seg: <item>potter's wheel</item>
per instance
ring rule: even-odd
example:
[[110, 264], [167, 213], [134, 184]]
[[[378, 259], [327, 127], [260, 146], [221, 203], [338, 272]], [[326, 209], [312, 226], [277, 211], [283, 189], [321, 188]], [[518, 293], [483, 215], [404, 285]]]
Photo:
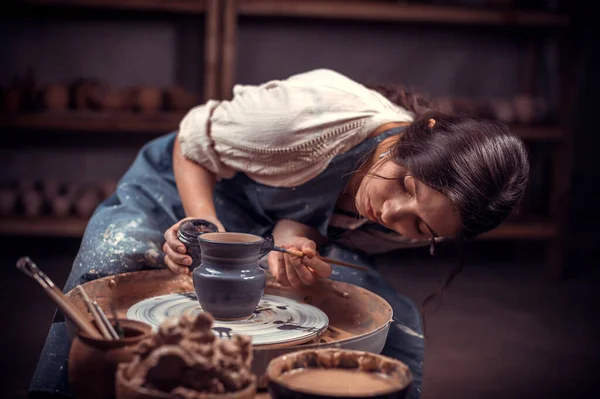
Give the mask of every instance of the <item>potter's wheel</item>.
[[[373, 293], [355, 285], [329, 280], [320, 280], [313, 286], [297, 289], [280, 286], [268, 274], [265, 295], [273, 296], [292, 300], [298, 303], [311, 305], [319, 309], [327, 315], [329, 322], [326, 332], [316, 339], [297, 345], [263, 345], [255, 347], [252, 366], [253, 372], [262, 377], [270, 360], [276, 357], [295, 350], [332, 347], [380, 353], [383, 348], [392, 320], [392, 308], [384, 299]], [[83, 287], [91, 299], [96, 300], [103, 309], [114, 307], [119, 317], [126, 318], [129, 310], [135, 305], [147, 299], [163, 295], [186, 294], [194, 291], [192, 280], [189, 276], [177, 275], [167, 270], [153, 270], [126, 273], [101, 278], [85, 283]], [[83, 313], [87, 315], [87, 306], [78, 290], [74, 289], [65, 294]], [[67, 329], [72, 338], [75, 327], [67, 318]]]
[[[253, 345], [297, 345], [317, 338], [327, 329], [329, 322], [327, 315], [319, 309], [311, 305], [300, 303], [292, 299], [274, 295], [265, 294], [251, 317], [245, 320], [229, 321], [214, 320], [213, 333], [222, 338], [228, 338], [236, 334], [251, 336]], [[203, 311], [193, 292], [162, 295], [143, 300], [130, 307], [127, 312], [127, 318], [144, 322], [150, 325], [155, 329], [166, 319], [180, 316], [184, 314], [196, 314]]]

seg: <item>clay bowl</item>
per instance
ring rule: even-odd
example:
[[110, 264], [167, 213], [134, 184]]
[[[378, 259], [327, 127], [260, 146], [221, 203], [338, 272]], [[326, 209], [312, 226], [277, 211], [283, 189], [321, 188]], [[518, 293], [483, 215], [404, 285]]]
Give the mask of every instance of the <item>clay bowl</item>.
[[132, 320], [118, 320], [126, 335], [123, 339], [115, 340], [100, 339], [94, 338], [82, 331], [78, 332], [73, 341], [69, 352], [68, 369], [69, 382], [77, 397], [93, 399], [98, 398], [112, 398], [115, 394], [115, 373], [119, 364], [128, 362], [133, 359], [132, 348], [151, 333], [151, 327], [144, 323]]
[[360, 351], [333, 349], [318, 349], [316, 350], [304, 350], [277, 357], [270, 362], [266, 372], [268, 380], [268, 388], [272, 399], [281, 399], [292, 398], [296, 399], [355, 398], [401, 399], [405, 397], [412, 381], [412, 375], [408, 367], [400, 361], [381, 355]]
[[[274, 281], [271, 276], [267, 275], [265, 294], [277, 295], [313, 305], [325, 312], [329, 319], [329, 328], [318, 340], [300, 344], [292, 343], [288, 346], [254, 346], [252, 371], [258, 378], [258, 388], [266, 388], [265, 370], [272, 359], [284, 354], [304, 349], [320, 349], [330, 347], [380, 353], [384, 346], [391, 323], [393, 314], [391, 306], [381, 297], [363, 288], [350, 284], [328, 280], [322, 280], [317, 284], [299, 290], [281, 286]], [[94, 298], [102, 308], [110, 309], [113, 304], [119, 318], [126, 318], [127, 310], [135, 304], [147, 298], [166, 294], [195, 292], [192, 280], [189, 276], [177, 275], [167, 270], [150, 270], [125, 273], [98, 279], [85, 283], [83, 287], [90, 297]], [[72, 290], [65, 295], [83, 312], [87, 312], [86, 305], [78, 290]], [[72, 323], [67, 319], [67, 330], [73, 329]]]
[[[173, 398], [172, 394], [151, 389], [136, 386], [129, 381], [125, 374], [126, 372], [126, 367], [124, 363], [118, 367], [115, 378], [116, 382], [116, 399], [152, 399]], [[201, 394], [202, 399], [254, 399], [256, 392], [256, 382], [253, 382], [251, 385], [239, 391], [223, 394]]]

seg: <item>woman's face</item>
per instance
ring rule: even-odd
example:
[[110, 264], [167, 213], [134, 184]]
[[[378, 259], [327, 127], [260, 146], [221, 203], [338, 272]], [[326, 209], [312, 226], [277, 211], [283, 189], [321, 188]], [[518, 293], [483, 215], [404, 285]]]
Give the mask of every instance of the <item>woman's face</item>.
[[409, 174], [405, 168], [389, 160], [376, 166], [371, 170], [369, 174], [384, 177], [384, 179], [368, 175], [361, 181], [355, 200], [356, 208], [361, 215], [394, 231], [405, 237], [416, 239], [425, 239], [434, 237], [446, 237], [455, 235], [460, 230], [460, 220], [450, 201], [446, 196], [426, 185]]

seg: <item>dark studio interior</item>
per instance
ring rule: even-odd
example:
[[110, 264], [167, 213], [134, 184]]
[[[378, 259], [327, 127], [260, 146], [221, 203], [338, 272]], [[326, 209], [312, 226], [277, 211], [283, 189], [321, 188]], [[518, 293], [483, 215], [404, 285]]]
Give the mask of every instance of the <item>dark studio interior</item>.
[[[1, 135], [0, 210], [2, 302], [8, 311], [0, 341], [3, 367], [0, 397], [28, 398], [28, 388], [57, 307], [38, 285], [14, 266], [18, 258], [27, 254], [59, 287], [64, 285], [79, 249], [87, 221], [98, 204], [110, 195], [142, 147], [149, 141], [176, 130], [187, 110], [210, 99], [229, 100], [234, 84], [253, 85], [318, 68], [334, 69], [366, 85], [401, 84], [438, 101], [453, 113], [493, 118], [507, 123], [526, 143], [530, 158], [530, 181], [526, 197], [517, 210], [499, 227], [464, 244], [465, 267], [440, 296], [423, 308], [426, 331], [422, 398], [592, 398], [600, 393], [596, 380], [600, 366], [598, 310], [600, 306], [597, 233], [598, 207], [597, 120], [600, 54], [594, 13], [589, 2], [546, 0], [82, 0], [10, 0], [0, 5], [0, 127]], [[398, 292], [408, 297], [419, 307], [429, 294], [436, 292], [459, 260], [460, 251], [453, 242], [443, 242], [432, 257], [427, 246], [374, 255], [375, 267]], [[94, 93], [87, 102], [80, 98], [87, 89]]]

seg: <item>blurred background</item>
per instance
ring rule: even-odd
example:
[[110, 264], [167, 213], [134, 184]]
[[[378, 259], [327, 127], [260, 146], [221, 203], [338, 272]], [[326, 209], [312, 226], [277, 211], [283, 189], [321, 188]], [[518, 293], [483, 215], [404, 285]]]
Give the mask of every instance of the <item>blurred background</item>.
[[[112, 193], [117, 182], [146, 141], [175, 130], [184, 112], [208, 99], [230, 99], [233, 84], [256, 84], [317, 68], [331, 68], [367, 85], [403, 85], [436, 100], [443, 110], [503, 120], [527, 142], [531, 157], [531, 186], [525, 202], [510, 220], [468, 246], [467, 267], [445, 294], [443, 305], [429, 317], [423, 397], [587, 397], [597, 390], [592, 383], [598, 368], [598, 323], [594, 320], [599, 306], [596, 233], [598, 182], [596, 118], [599, 63], [594, 14], [585, 2], [546, 0], [4, 0], [0, 15], [0, 220], [3, 304], [8, 310], [1, 342], [4, 362], [1, 389], [4, 397], [24, 397], [55, 309], [38, 286], [14, 268], [15, 260], [26, 253], [60, 286], [68, 274], [87, 221], [97, 204]], [[395, 287], [418, 304], [433, 291], [457, 259], [451, 246], [433, 259], [424, 248], [377, 256], [377, 265]]]

